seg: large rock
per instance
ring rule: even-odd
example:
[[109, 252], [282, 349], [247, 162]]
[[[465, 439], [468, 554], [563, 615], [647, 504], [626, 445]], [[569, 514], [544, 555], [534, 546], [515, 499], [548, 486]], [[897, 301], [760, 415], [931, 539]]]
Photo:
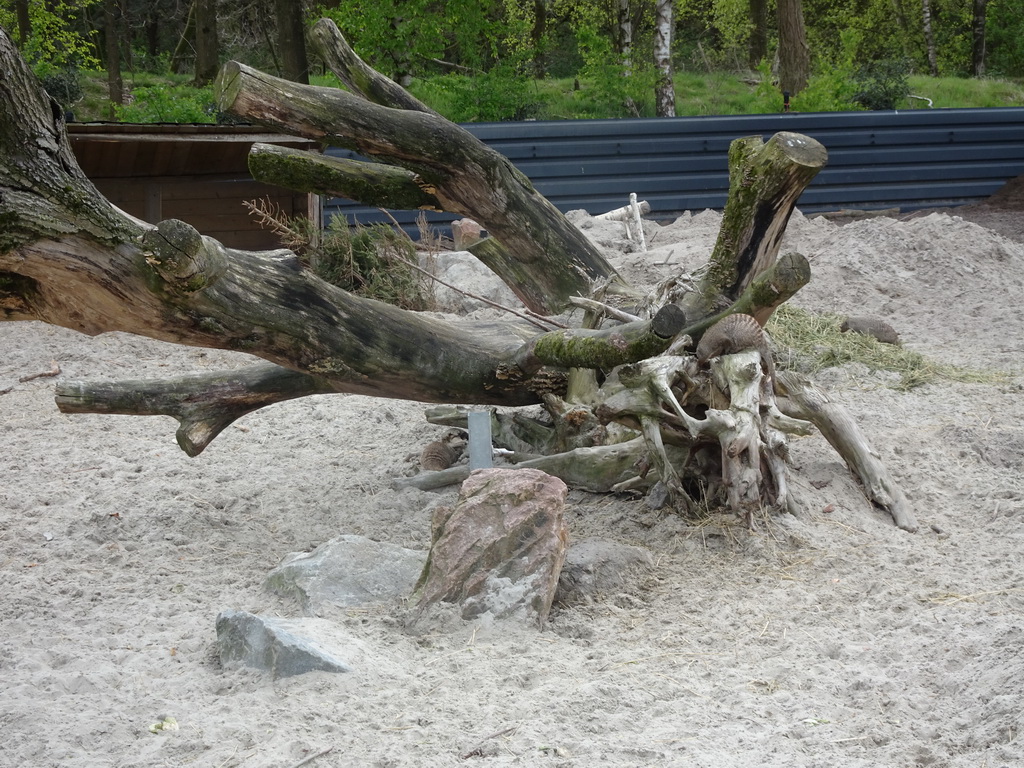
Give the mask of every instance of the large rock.
[[521, 617], [542, 624], [549, 613], [566, 553], [568, 535], [563, 516], [567, 488], [562, 481], [538, 470], [481, 469], [473, 472], [464, 483], [455, 507], [436, 509], [433, 523], [433, 545], [416, 593], [418, 619], [431, 606], [441, 601], [460, 604], [463, 618], [470, 619], [489, 613], [494, 619]]
[[319, 615], [326, 605], [345, 607], [384, 602], [409, 595], [423, 569], [427, 556], [425, 552], [412, 550], [354, 535], [343, 535], [322, 544], [310, 552], [291, 553], [267, 575], [264, 586], [276, 595], [298, 599], [305, 615]]
[[297, 675], [312, 671], [343, 672], [352, 671], [352, 667], [314, 642], [299, 634], [302, 629], [301, 622], [268, 618], [242, 611], [227, 610], [220, 613], [216, 621], [219, 654], [222, 665], [228, 668], [239, 665], [256, 668], [269, 674], [275, 679]]

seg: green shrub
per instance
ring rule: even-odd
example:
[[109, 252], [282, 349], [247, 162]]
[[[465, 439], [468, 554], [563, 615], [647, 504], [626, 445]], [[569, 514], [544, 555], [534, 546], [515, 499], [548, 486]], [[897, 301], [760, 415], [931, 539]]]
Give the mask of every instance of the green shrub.
[[114, 105], [115, 116], [118, 121], [134, 123], [216, 123], [216, 111], [211, 87], [197, 89], [189, 86], [154, 85], [131, 88], [128, 103], [122, 106]]
[[[388, 225], [350, 226], [345, 216], [333, 215], [326, 230], [317, 232], [306, 217], [291, 217], [266, 199], [245, 202], [251, 214], [261, 225], [277, 234], [283, 245], [296, 253], [302, 265], [327, 282], [353, 294], [374, 299], [412, 310], [425, 310], [434, 308], [432, 281], [415, 268], [417, 256], [414, 244], [404, 232]], [[425, 219], [420, 222], [421, 233], [426, 230]]]
[[404, 233], [384, 224], [350, 227], [344, 216], [335, 215], [315, 246], [301, 257], [312, 271], [326, 281], [351, 293], [413, 310], [430, 309], [433, 305], [432, 295], [424, 277], [412, 267], [417, 258], [413, 243]]
[[455, 122], [491, 122], [524, 120], [538, 115], [540, 109], [532, 79], [508, 65], [499, 65], [487, 72], [471, 76], [456, 74], [450, 74], [414, 81], [410, 89], [418, 98], [433, 105], [440, 112]]
[[855, 64], [861, 33], [851, 29], [841, 33], [840, 53], [830, 59], [820, 62], [816, 73], [810, 77], [807, 87], [792, 98], [792, 110], [802, 112], [845, 111], [855, 111], [861, 109], [856, 99], [859, 88], [856, 77], [857, 71]]
[[890, 59], [873, 62], [860, 68], [855, 79], [859, 89], [853, 98], [856, 103], [868, 110], [889, 110], [897, 108], [910, 92], [908, 77], [910, 68], [909, 59]]
[[43, 86], [49, 95], [67, 111], [84, 96], [78, 70], [74, 68], [59, 69], [44, 67], [42, 72], [37, 71]]

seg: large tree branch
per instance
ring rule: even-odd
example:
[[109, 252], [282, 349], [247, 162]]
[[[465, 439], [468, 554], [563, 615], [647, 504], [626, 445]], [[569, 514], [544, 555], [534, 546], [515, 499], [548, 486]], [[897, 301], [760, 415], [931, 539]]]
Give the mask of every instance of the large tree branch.
[[171, 416], [180, 421], [176, 436], [179, 446], [191, 457], [202, 452], [220, 432], [240, 417], [271, 404], [310, 395], [332, 393], [338, 391], [325, 380], [268, 363], [262, 363], [245, 369], [161, 380], [77, 381], [57, 382], [55, 402], [62, 413], [88, 413]]
[[919, 528], [909, 502], [847, 410], [797, 374], [786, 370], [780, 374], [778, 384], [781, 392], [785, 397], [779, 399], [779, 409], [787, 415], [813, 423], [861, 481], [867, 497], [874, 503], [889, 512], [897, 526], [913, 533]]
[[440, 117], [437, 113], [391, 79], [371, 68], [356, 54], [333, 21], [325, 18], [318, 21], [310, 32], [310, 37], [327, 66], [349, 90], [370, 102], [388, 107], [422, 112]]
[[[416, 184], [437, 200], [441, 209], [479, 221], [504, 247], [487, 263], [533, 311], [555, 312], [565, 307], [570, 296], [587, 294], [594, 280], [621, 279], [599, 251], [505, 158], [463, 129], [434, 114], [414, 109], [398, 109], [366, 101], [359, 95], [335, 89], [299, 85], [264, 74], [236, 62], [227, 63], [216, 82], [220, 109], [290, 132], [354, 150], [363, 155], [413, 171]], [[304, 191], [312, 187], [297, 176], [285, 181]]]
[[697, 291], [689, 296], [684, 307], [691, 316], [702, 317], [723, 308], [740, 297], [754, 279], [775, 262], [784, 232], [799, 196], [827, 162], [827, 152], [820, 143], [806, 136], [788, 132], [779, 132], [766, 143], [757, 136], [738, 139], [732, 143], [729, 154], [730, 188], [720, 232], [705, 275]]
[[416, 182], [418, 177], [412, 171], [381, 163], [370, 163], [321, 155], [302, 150], [257, 142], [251, 149], [248, 161], [250, 171], [256, 180], [326, 196], [349, 198], [368, 206], [404, 210], [422, 209], [440, 211], [440, 201]]
[[528, 381], [499, 379], [498, 372], [534, 332], [519, 335], [511, 325], [449, 323], [349, 294], [304, 271], [290, 251], [245, 252], [229, 249], [182, 222], [165, 221], [155, 229], [126, 215], [105, 201], [79, 170], [64, 134], [61, 113], [55, 109], [6, 35], [0, 29], [0, 63], [6, 75], [0, 82], [6, 100], [0, 106], [0, 222], [0, 318], [11, 320], [35, 319], [91, 334], [119, 330], [173, 342], [248, 352], [278, 365], [312, 375], [336, 391], [437, 402], [533, 403], [539, 399]]

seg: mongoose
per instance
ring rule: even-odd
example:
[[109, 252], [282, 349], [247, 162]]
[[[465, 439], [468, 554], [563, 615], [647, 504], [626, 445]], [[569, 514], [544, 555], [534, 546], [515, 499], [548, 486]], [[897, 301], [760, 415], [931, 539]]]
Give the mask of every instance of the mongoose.
[[758, 349], [769, 377], [774, 381], [775, 374], [774, 361], [763, 329], [753, 316], [745, 314], [732, 314], [714, 324], [705, 332], [697, 346], [696, 353], [698, 362], [703, 365], [713, 357], [731, 354], [750, 349]]
[[880, 342], [895, 345], [900, 345], [899, 335], [888, 323], [878, 318], [866, 316], [850, 316], [845, 318], [839, 329], [843, 332], [853, 332], [874, 337]]
[[460, 430], [451, 430], [440, 440], [431, 442], [423, 449], [420, 455], [421, 470], [438, 471], [450, 468], [460, 457], [466, 443], [466, 434]]

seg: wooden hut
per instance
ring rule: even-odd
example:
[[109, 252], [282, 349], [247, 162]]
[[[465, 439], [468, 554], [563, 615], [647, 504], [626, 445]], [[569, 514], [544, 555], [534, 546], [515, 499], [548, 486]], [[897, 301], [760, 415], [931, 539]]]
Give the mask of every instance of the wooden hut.
[[268, 132], [255, 126], [168, 124], [70, 123], [67, 130], [79, 165], [103, 195], [122, 210], [152, 223], [171, 218], [182, 220], [231, 247], [253, 250], [281, 247], [277, 235], [261, 226], [250, 214], [243, 201], [265, 198], [290, 217], [307, 216], [319, 227], [321, 218], [319, 197], [254, 181], [247, 167], [247, 156], [252, 143], [261, 142], [308, 149], [316, 147], [311, 141]]

